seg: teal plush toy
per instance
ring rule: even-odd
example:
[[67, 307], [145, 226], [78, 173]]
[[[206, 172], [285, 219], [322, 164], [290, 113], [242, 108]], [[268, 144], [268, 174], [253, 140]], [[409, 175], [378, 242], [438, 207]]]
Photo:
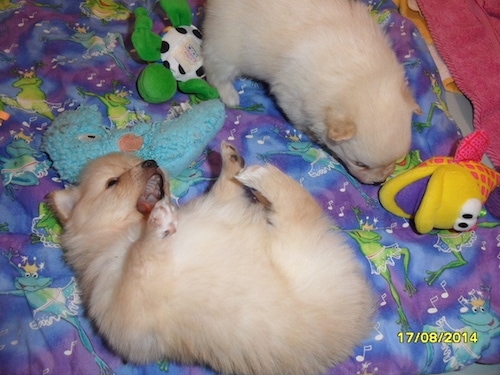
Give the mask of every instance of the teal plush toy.
[[161, 36], [152, 32], [153, 23], [145, 8], [140, 7], [135, 10], [135, 26], [131, 38], [133, 46], [141, 59], [150, 63], [139, 75], [137, 85], [139, 93], [144, 100], [150, 103], [162, 103], [170, 99], [176, 92], [177, 88], [182, 92], [192, 95], [198, 101], [218, 98], [217, 90], [208, 84], [203, 78], [205, 74], [203, 69], [201, 49], [202, 37], [201, 32], [192, 23], [192, 16], [190, 7], [186, 0], [159, 0], [160, 4], [169, 17], [173, 27], [167, 27]]
[[45, 132], [42, 139], [42, 150], [48, 154], [61, 178], [71, 183], [75, 182], [82, 168], [88, 161], [111, 152], [130, 152], [144, 159], [153, 159], [173, 177], [177, 175], [190, 165], [203, 151], [207, 145], [222, 127], [225, 117], [225, 106], [218, 100], [209, 100], [196, 105], [176, 118], [154, 123], [139, 123], [130, 128], [122, 129], [111, 129], [105, 126], [102, 116], [96, 106], [81, 106], [75, 110], [63, 112], [52, 123]]

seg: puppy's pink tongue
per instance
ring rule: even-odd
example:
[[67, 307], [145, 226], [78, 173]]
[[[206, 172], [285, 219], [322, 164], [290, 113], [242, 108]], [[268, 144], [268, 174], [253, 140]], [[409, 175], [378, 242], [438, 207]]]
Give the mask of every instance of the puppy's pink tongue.
[[143, 214], [147, 214], [150, 213], [157, 202], [158, 202], [159, 198], [156, 194], [143, 194], [139, 199], [137, 203], [137, 210]]
[[153, 208], [155, 203], [151, 203], [146, 201], [140, 200], [139, 200], [137, 204], [137, 209], [140, 213], [145, 214], [147, 214], [151, 212]]

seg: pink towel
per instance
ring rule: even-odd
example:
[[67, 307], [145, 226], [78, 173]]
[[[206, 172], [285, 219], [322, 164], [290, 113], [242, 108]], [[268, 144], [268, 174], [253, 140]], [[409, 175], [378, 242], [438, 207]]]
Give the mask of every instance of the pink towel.
[[449, 69], [458, 87], [471, 102], [473, 106], [473, 117], [475, 130], [482, 129], [488, 131], [490, 136], [490, 144], [487, 154], [495, 166], [500, 166], [500, 0], [417, 0], [420, 9], [426, 21], [438, 51]]

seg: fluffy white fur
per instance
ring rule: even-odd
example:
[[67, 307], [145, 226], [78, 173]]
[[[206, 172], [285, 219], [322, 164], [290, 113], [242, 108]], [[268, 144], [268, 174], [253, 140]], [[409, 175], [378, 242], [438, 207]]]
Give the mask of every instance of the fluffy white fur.
[[207, 79], [218, 90], [223, 101], [229, 106], [239, 105], [239, 96], [233, 85], [234, 78], [243, 75], [267, 81], [281, 108], [295, 126], [326, 146], [341, 159], [352, 174], [364, 183], [382, 182], [394, 171], [394, 162], [409, 151], [411, 140], [411, 119], [413, 111], [420, 111], [406, 84], [403, 70], [384, 35], [364, 4], [350, 0], [208, 0], [203, 28], [204, 36], [203, 52]]
[[[242, 169], [242, 159], [231, 145], [222, 143], [223, 168], [219, 179], [208, 194], [178, 209], [170, 204], [167, 176], [150, 162], [144, 164], [131, 155], [112, 154], [91, 162], [84, 171], [77, 186], [53, 192], [48, 199], [64, 226], [62, 241], [67, 260], [76, 273], [88, 314], [114, 350], [130, 362], [143, 363], [165, 359], [207, 365], [225, 374], [317, 374], [347, 358], [353, 349], [372, 328], [373, 297], [352, 252], [310, 194], [296, 182], [271, 165]], [[244, 185], [257, 191], [252, 199]]]

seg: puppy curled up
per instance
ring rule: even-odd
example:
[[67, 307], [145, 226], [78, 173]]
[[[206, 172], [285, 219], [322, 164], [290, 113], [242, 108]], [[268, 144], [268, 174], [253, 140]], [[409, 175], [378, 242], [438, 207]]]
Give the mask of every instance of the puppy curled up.
[[[223, 374], [285, 375], [296, 374], [318, 374], [346, 359], [373, 327], [374, 298], [351, 249], [332, 225], [312, 196], [298, 183], [271, 165], [243, 167], [243, 160], [231, 144], [221, 143], [222, 168], [221, 174], [209, 193], [177, 209], [170, 201], [168, 175], [153, 161], [143, 161], [129, 154], [111, 154], [90, 162], [83, 171], [78, 184], [67, 189], [51, 192], [49, 201], [64, 227], [62, 243], [66, 259], [76, 274], [88, 315], [114, 351], [128, 361], [141, 364], [166, 359], [186, 364], [206, 365]], [[251, 197], [249, 190], [258, 192]]]
[[204, 65], [208, 82], [217, 88], [222, 100], [229, 106], [238, 106], [240, 98], [232, 82], [238, 77], [245, 76], [267, 82], [278, 104], [293, 125], [330, 149], [344, 164], [354, 177], [366, 184], [383, 182], [394, 170], [396, 160], [406, 155], [410, 149], [412, 112], [420, 112], [405, 81], [404, 69], [397, 59], [388, 40], [364, 3], [354, 0], [207, 0], [203, 29], [204, 40], [203, 45]]

